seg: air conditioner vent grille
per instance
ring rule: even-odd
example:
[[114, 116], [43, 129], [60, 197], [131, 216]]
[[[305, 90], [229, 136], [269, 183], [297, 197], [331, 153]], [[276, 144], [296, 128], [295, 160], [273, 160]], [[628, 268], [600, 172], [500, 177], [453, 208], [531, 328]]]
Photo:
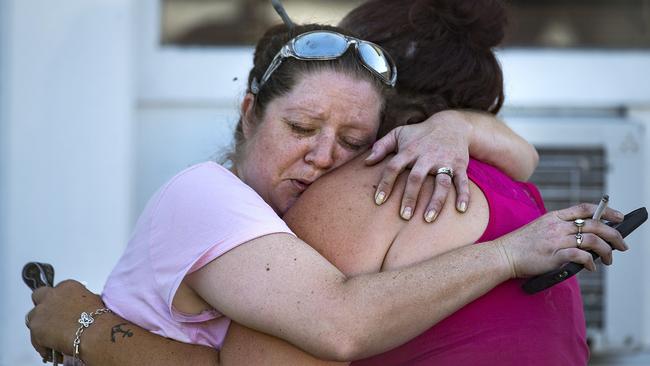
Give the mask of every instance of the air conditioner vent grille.
[[[539, 166], [531, 179], [539, 188], [548, 210], [562, 209], [583, 202], [598, 202], [605, 191], [606, 158], [604, 148], [584, 148], [578, 149], [538, 147], [540, 158]], [[588, 329], [603, 329], [604, 309], [603, 298], [603, 289], [605, 270], [604, 266], [598, 261], [598, 271], [594, 273], [582, 270], [578, 275], [584, 303], [585, 316]]]

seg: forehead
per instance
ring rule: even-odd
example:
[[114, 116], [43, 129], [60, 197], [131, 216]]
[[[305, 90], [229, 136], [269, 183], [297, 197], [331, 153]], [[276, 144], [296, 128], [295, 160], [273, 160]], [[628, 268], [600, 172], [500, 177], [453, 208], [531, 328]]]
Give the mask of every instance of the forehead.
[[287, 94], [271, 103], [276, 111], [286, 113], [292, 113], [312, 119], [334, 121], [346, 127], [377, 130], [380, 122], [380, 113], [383, 102], [383, 98], [376, 86], [369, 81], [350, 76], [344, 73], [328, 70], [324, 70], [301, 76], [292, 90]]

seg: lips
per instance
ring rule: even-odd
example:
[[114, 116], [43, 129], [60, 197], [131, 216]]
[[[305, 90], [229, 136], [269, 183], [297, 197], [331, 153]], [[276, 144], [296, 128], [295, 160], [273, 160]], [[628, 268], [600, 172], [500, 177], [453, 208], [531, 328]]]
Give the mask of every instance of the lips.
[[291, 179], [291, 182], [296, 189], [300, 192], [302, 192], [304, 191], [310, 186], [312, 182], [310, 181], [299, 179]]

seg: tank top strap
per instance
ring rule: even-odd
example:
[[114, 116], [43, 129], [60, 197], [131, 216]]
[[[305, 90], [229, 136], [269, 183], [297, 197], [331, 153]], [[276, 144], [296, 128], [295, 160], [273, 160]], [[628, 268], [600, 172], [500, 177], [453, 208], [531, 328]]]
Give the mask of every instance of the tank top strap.
[[471, 158], [467, 170], [469, 179], [479, 187], [485, 196], [489, 206], [489, 219], [487, 228], [477, 242], [482, 242], [494, 239], [512, 231], [528, 223], [545, 212], [544, 206], [540, 193], [533, 184], [515, 181], [498, 169], [486, 163]]

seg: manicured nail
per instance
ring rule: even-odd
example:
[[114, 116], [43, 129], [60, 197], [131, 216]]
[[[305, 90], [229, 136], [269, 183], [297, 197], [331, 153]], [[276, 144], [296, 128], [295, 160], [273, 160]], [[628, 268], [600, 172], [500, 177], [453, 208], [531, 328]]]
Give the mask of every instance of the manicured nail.
[[405, 207], [402, 209], [401, 216], [402, 218], [409, 221], [412, 216], [412, 208], [410, 207]]
[[375, 151], [373, 149], [370, 154], [367, 156], [365, 160], [367, 161], [372, 159], [375, 155]]
[[375, 201], [376, 205], [380, 205], [384, 203], [386, 196], [385, 192], [381, 191], [377, 193], [375, 197]]
[[434, 210], [432, 209], [428, 211], [427, 212], [425, 216], [425, 221], [429, 223], [433, 222], [437, 217], [437, 212]]
[[467, 203], [465, 202], [461, 202], [458, 206], [458, 211], [462, 213], [466, 212], [467, 208]]

